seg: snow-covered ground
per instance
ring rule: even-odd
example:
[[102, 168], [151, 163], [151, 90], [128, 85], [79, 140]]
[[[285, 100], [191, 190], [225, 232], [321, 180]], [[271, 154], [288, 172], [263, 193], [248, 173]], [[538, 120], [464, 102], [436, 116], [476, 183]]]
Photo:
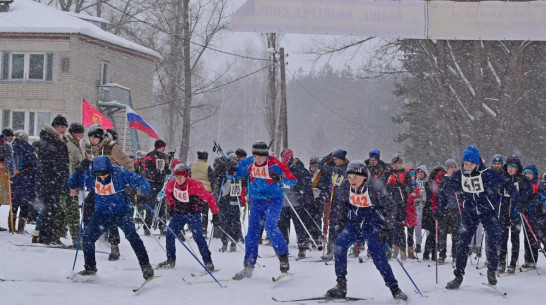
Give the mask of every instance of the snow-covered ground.
[[[108, 254], [97, 253], [98, 276], [95, 283], [75, 283], [66, 278], [72, 274], [75, 250], [12, 246], [11, 242], [28, 244], [32, 238], [28, 235], [12, 235], [6, 232], [0, 232], [0, 278], [15, 280], [0, 282], [1, 304], [17, 305], [22, 304], [52, 305], [67, 304], [121, 305], [126, 304], [197, 304], [204, 305], [235, 304], [275, 304], [271, 297], [286, 299], [320, 296], [335, 284], [334, 266], [315, 262], [298, 262], [293, 260], [298, 251], [294, 245], [295, 235], [291, 239], [291, 272], [295, 274], [275, 284], [270, 278], [279, 275], [279, 264], [271, 246], [260, 246], [261, 259], [257, 262], [263, 267], [256, 267], [252, 278], [239, 281], [222, 282], [223, 289], [217, 283], [190, 285], [183, 282], [182, 277], [188, 280], [212, 280], [208, 275], [197, 278], [192, 277], [190, 273], [200, 273], [204, 270], [185, 249], [182, 245], [177, 242], [177, 264], [175, 270], [155, 270], [161, 277], [149, 283], [142, 291], [135, 295], [132, 290], [144, 282], [136, 258], [129, 244], [123, 237], [120, 245], [121, 260], [112, 262], [107, 260]], [[544, 286], [545, 276], [533, 271], [518, 273], [513, 276], [499, 277], [498, 288], [508, 293], [504, 298], [480, 283], [486, 282], [484, 269], [479, 270], [469, 263], [462, 286], [459, 290], [449, 291], [444, 288], [447, 281], [453, 278], [451, 264], [439, 266], [438, 283], [436, 285], [434, 262], [406, 261], [405, 267], [425, 296], [420, 296], [396, 260], [390, 262], [402, 290], [409, 295], [408, 303], [421, 304], [544, 304], [546, 293]], [[348, 295], [370, 299], [350, 304], [396, 304], [371, 260], [366, 260], [361, 265], [356, 258], [349, 258]], [[221, 242], [213, 238], [211, 248], [215, 267], [221, 270], [213, 274], [219, 279], [228, 279], [242, 268], [243, 252], [239, 249], [234, 253], [218, 253]], [[152, 238], [143, 236], [152, 264], [156, 264], [166, 259], [165, 253]], [[7, 227], [7, 207], [3, 205], [0, 209], [0, 226]], [[109, 252], [109, 245], [100, 239], [97, 243], [97, 250]], [[83, 256], [79, 251], [75, 271], [83, 270]], [[539, 266], [544, 270], [545, 258], [540, 253]], [[323, 252], [313, 251], [308, 255], [318, 258]], [[34, 226], [27, 225], [26, 230], [30, 233]], [[188, 240], [192, 247], [197, 250], [195, 242]], [[163, 247], [165, 240], [163, 236], [159, 241]], [[316, 305], [317, 301], [304, 303]], [[520, 251], [520, 263], [524, 252]]]

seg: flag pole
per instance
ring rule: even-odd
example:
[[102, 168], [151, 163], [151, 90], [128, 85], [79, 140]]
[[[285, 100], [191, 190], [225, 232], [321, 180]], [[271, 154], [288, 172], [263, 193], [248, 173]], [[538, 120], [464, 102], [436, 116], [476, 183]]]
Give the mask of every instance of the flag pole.
[[127, 126], [127, 122], [128, 118], [127, 111], [127, 107], [125, 107], [126, 112], [125, 116], [124, 133], [123, 151], [124, 153], [126, 150], [126, 142]]

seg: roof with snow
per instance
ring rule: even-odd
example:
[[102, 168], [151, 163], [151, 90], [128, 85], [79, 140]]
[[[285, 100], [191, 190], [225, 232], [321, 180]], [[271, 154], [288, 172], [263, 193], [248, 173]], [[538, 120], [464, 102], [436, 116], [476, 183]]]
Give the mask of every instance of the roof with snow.
[[[73, 34], [80, 34], [88, 36], [122, 47], [150, 55], [157, 58], [161, 57], [159, 53], [155, 51], [125, 39], [103, 30], [89, 22], [76, 17], [81, 15], [68, 12], [60, 11], [46, 5], [28, 0], [16, 0], [11, 4], [8, 12], [0, 12], [0, 33], [39, 33], [50, 34], [54, 33]], [[103, 18], [94, 18], [98, 20]], [[93, 17], [89, 16], [88, 20]]]

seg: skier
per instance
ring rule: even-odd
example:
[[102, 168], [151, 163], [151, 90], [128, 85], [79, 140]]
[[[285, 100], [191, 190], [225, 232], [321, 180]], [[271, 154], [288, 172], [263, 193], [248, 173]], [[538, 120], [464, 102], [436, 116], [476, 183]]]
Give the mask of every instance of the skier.
[[524, 264], [522, 264], [522, 268], [535, 268], [538, 260], [540, 245], [540, 241], [537, 242], [533, 236], [534, 232], [530, 230], [529, 226], [532, 228], [537, 228], [544, 217], [543, 206], [539, 192], [539, 188], [540, 184], [538, 178], [538, 171], [536, 166], [532, 164], [526, 166], [523, 172], [526, 177], [531, 181], [533, 193], [532, 199], [528, 203], [526, 211], [519, 211], [528, 218], [522, 225], [525, 231], [524, 238]]
[[327, 291], [326, 297], [333, 298], [345, 298], [347, 291], [347, 249], [356, 242], [367, 241], [369, 250], [375, 266], [382, 276], [386, 285], [391, 291], [394, 299], [406, 300], [407, 296], [399, 287], [386, 256], [385, 242], [391, 234], [396, 211], [392, 208], [391, 199], [382, 183], [377, 180], [369, 179], [369, 172], [363, 160], [352, 160], [347, 167], [347, 178], [339, 188], [340, 198], [346, 198], [344, 203], [347, 213], [342, 213], [343, 217], [338, 225], [344, 228], [339, 235], [335, 243], [335, 271], [337, 278], [337, 285]]
[[[451, 241], [452, 239], [451, 252], [453, 262], [455, 262], [456, 256], [456, 247], [458, 243], [458, 234], [457, 230], [460, 225], [460, 208], [457, 195], [447, 198], [448, 202], [443, 217], [439, 219], [438, 228], [438, 253], [439, 251], [438, 264], [444, 264], [447, 254], [447, 235], [450, 230], [451, 232]], [[452, 159], [445, 160], [446, 173], [441, 179], [438, 189], [442, 190], [446, 182], [457, 169], [456, 161]]]
[[138, 259], [144, 279], [150, 279], [154, 274], [145, 246], [137, 232], [132, 214], [132, 208], [130, 200], [124, 190], [126, 184], [138, 187], [142, 193], [150, 193], [150, 186], [146, 179], [122, 167], [112, 164], [108, 156], [98, 156], [93, 159], [91, 169], [86, 161], [74, 171], [67, 182], [73, 196], [78, 188], [94, 189], [95, 211], [84, 231], [82, 247], [84, 253], [85, 269], [77, 274], [84, 276], [91, 276], [96, 274], [95, 243], [103, 233], [111, 227], [116, 226], [122, 230], [134, 251]]
[[500, 236], [499, 232], [498, 207], [495, 203], [499, 189], [506, 188], [516, 203], [520, 201], [519, 193], [510, 182], [494, 171], [484, 166], [477, 146], [469, 145], [463, 152], [462, 157], [464, 168], [455, 172], [446, 182], [439, 194], [437, 213], [441, 218], [444, 214], [450, 197], [455, 196], [455, 192], [461, 192], [462, 210], [461, 223], [459, 231], [459, 241], [456, 251], [456, 267], [454, 271], [455, 279], [447, 283], [446, 289], [458, 289], [462, 282], [469, 252], [469, 243], [475, 233], [477, 225], [481, 222], [486, 230], [489, 248], [488, 253], [489, 261], [487, 275], [489, 285], [496, 285], [496, 270], [498, 266]]
[[174, 179], [168, 182], [165, 190], [168, 204], [174, 211], [166, 233], [167, 260], [159, 264], [157, 268], [166, 269], [174, 268], [176, 260], [175, 234], [178, 234], [187, 223], [192, 231], [193, 237], [198, 247], [204, 263], [205, 267], [211, 271], [215, 269], [211, 258], [211, 254], [208, 247], [202, 231], [201, 213], [199, 207], [200, 201], [206, 201], [208, 204], [213, 215], [213, 224], [218, 225], [220, 221], [218, 214], [218, 209], [214, 197], [210, 192], [206, 191], [202, 183], [190, 177], [190, 169], [184, 164], [178, 164], [173, 171]]
[[[165, 215], [165, 206], [156, 200], [158, 194], [162, 189], [166, 178], [170, 173], [171, 171], [169, 167], [170, 157], [165, 151], [167, 145], [165, 141], [159, 139], [154, 142], [154, 150], [147, 154], [145, 158], [145, 168], [144, 175], [148, 180], [151, 186], [152, 192], [152, 196], [148, 199], [156, 212], [160, 215]], [[152, 229], [153, 215], [150, 211], [146, 211], [145, 221], [146, 225], [144, 228], [144, 234], [148, 236], [152, 234], [151, 233], [148, 228]], [[158, 224], [161, 234], [166, 232], [162, 223]]]
[[295, 186], [297, 181], [288, 168], [278, 159], [269, 155], [269, 149], [267, 143], [260, 141], [253, 144], [252, 149], [252, 155], [242, 160], [237, 167], [235, 178], [250, 177], [249, 191], [250, 203], [250, 211], [248, 229], [245, 241], [246, 247], [244, 261], [244, 269], [233, 276], [233, 280], [240, 280], [251, 277], [257, 259], [260, 230], [262, 221], [265, 216], [265, 229], [269, 237], [276, 254], [279, 258], [280, 264], [280, 271], [284, 273], [288, 272], [289, 268], [288, 256], [289, 252], [288, 246], [277, 225], [283, 205], [284, 196], [283, 191], [284, 185], [291, 186]]
[[[193, 164], [190, 167], [191, 178], [198, 180], [202, 183], [206, 191], [212, 192], [212, 182], [214, 179], [214, 172], [211, 166], [207, 163], [208, 157], [208, 152], [204, 151], [197, 151], [197, 161]], [[205, 239], [207, 238], [208, 220], [209, 209], [206, 202], [200, 202], [199, 210], [200, 210], [202, 219], [203, 233]], [[214, 236], [218, 234], [218, 232], [214, 232]]]

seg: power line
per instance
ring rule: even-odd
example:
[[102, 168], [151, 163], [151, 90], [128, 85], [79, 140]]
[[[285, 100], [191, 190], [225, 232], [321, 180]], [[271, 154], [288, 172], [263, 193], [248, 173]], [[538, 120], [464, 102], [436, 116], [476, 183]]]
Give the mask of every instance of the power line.
[[[100, 2], [105, 4], [117, 11], [150, 27], [171, 36], [176, 37], [183, 40], [187, 40], [178, 34], [172, 33], [164, 29], [158, 27], [133, 15], [128, 14], [122, 10], [114, 6], [105, 0], [99, 0]], [[254, 60], [265, 61], [271, 61], [271, 59], [263, 58], [259, 58], [243, 55], [221, 50], [200, 44], [189, 40], [189, 43], [214, 51], [224, 54], [241, 58]]]

